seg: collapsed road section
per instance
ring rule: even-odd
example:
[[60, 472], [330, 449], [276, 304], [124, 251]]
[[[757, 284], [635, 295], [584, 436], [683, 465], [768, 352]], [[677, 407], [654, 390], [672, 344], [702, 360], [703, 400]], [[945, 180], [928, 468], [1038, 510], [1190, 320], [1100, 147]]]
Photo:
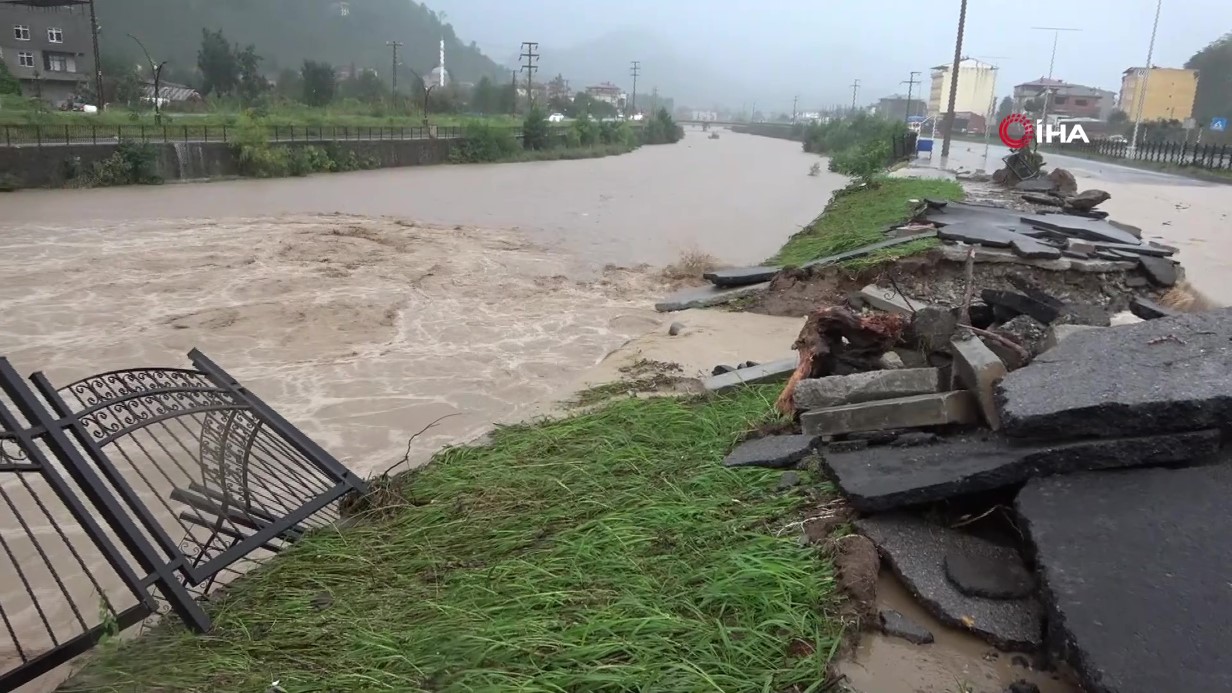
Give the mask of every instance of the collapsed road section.
[[[941, 247], [881, 272], [889, 286], [872, 283], [854, 291], [833, 282], [830, 302], [812, 309], [794, 346], [797, 359], [716, 376], [709, 387], [718, 390], [743, 382], [786, 381], [774, 408], [795, 421], [795, 431], [744, 442], [727, 459], [730, 465], [815, 469], [835, 484], [852, 525], [931, 616], [1005, 651], [1030, 653], [1059, 666], [1088, 693], [1232, 690], [1232, 632], [1213, 624], [1232, 608], [1222, 536], [1229, 531], [1221, 506], [1232, 491], [1226, 431], [1232, 418], [1232, 309], [1205, 307], [1183, 294], [1183, 269], [1170, 259], [1174, 249], [1142, 239], [1137, 229], [1109, 222], [1089, 202], [1107, 195], [1079, 194], [1060, 200], [1053, 212], [924, 200], [912, 221], [888, 232], [934, 234]], [[866, 593], [863, 624], [928, 648], [921, 624], [903, 624], [901, 613], [871, 613]], [[782, 286], [787, 270], [756, 286], [762, 298]], [[726, 283], [754, 268], [714, 275]]]

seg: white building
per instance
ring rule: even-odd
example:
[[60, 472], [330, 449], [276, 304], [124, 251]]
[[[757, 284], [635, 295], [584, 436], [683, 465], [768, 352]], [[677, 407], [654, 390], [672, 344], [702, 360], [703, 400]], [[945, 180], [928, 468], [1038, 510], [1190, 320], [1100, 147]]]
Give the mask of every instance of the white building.
[[[954, 108], [955, 113], [986, 114], [995, 97], [996, 67], [968, 57], [959, 63], [958, 88], [955, 95]], [[948, 110], [952, 82], [951, 73], [952, 64], [933, 67], [931, 73], [932, 80], [928, 104], [928, 115], [934, 117]]]

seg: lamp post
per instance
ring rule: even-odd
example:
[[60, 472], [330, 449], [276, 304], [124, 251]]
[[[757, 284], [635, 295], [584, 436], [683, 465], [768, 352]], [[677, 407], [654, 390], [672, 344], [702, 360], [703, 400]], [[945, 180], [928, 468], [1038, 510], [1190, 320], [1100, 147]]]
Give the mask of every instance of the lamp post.
[[1131, 158], [1134, 158], [1139, 135], [1139, 130], [1142, 117], [1144, 103], [1147, 95], [1147, 85], [1151, 70], [1151, 63], [1153, 56], [1153, 48], [1156, 38], [1162, 4], [1162, 0], [1157, 0], [1157, 5], [1147, 56], [1145, 68], [1140, 89], [1136, 89], [1139, 93], [1135, 100], [1135, 120], [1131, 138], [1128, 149]]
[[161, 92], [160, 88], [161, 80], [161, 72], [168, 61], [163, 61], [156, 65], [150, 54], [142, 42], [130, 33], [128, 36], [134, 40], [142, 50], [145, 55], [153, 76], [153, 101], [155, 113], [155, 123], [161, 125]]
[[[1060, 31], [1081, 31], [1081, 29], [1074, 28], [1054, 27], [1031, 27], [1035, 30], [1054, 31], [1054, 37], [1047, 79], [1050, 83], [1053, 78], [1056, 53]], [[1045, 87], [1043, 111], [1041, 120], [1045, 128], [1047, 126], [1047, 120], [1050, 103], [1050, 98], [1052, 91], [1052, 85], [1048, 83]]]

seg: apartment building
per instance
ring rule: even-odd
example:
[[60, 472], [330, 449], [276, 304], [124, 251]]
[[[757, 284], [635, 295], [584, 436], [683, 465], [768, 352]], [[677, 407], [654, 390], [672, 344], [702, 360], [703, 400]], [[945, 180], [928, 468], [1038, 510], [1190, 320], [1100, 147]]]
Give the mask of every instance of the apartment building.
[[1120, 95], [1120, 108], [1132, 118], [1137, 115], [1140, 101], [1142, 106], [1141, 117], [1143, 121], [1168, 120], [1183, 121], [1192, 117], [1196, 95], [1198, 71], [1189, 69], [1153, 67], [1149, 69], [1145, 68], [1130, 68], [1124, 71]]
[[80, 92], [82, 85], [93, 75], [92, 39], [88, 6], [69, 1], [63, 4], [43, 3], [51, 6], [22, 5], [0, 2], [0, 56], [10, 72], [21, 82], [23, 95], [39, 98], [56, 107]]
[[[956, 113], [986, 114], [993, 105], [995, 90], [997, 67], [974, 59], [968, 58], [959, 63], [958, 87], [955, 94], [954, 107]], [[948, 110], [952, 80], [951, 79], [951, 65], [939, 65], [931, 69], [931, 83], [928, 98], [928, 116], [937, 117]]]

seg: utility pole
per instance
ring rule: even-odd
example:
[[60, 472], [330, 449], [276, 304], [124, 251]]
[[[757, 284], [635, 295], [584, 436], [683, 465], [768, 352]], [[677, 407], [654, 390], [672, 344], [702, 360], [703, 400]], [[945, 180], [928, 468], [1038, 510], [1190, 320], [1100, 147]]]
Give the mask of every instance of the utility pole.
[[520, 68], [527, 73], [526, 79], [528, 98], [528, 109], [534, 107], [533, 94], [533, 74], [539, 68], [535, 63], [539, 57], [537, 51], [539, 43], [535, 42], [523, 42], [521, 57], [525, 62]]
[[392, 48], [391, 90], [391, 96], [396, 102], [397, 88], [398, 49], [405, 44], [398, 41], [387, 41], [386, 45]]
[[851, 110], [854, 115], [856, 108], [857, 97], [860, 85], [860, 80], [856, 78], [851, 86], [852, 88], [852, 97]]
[[652, 89], [652, 113], [657, 113], [659, 109], [659, 105], [658, 90], [656, 85]]
[[941, 169], [947, 168], [953, 128], [955, 117], [954, 111], [957, 92], [967, 5], [967, 0], [961, 0], [960, 15], [956, 40], [954, 56], [950, 78], [950, 89], [943, 133], [943, 141], [940, 162]]
[[[1054, 31], [1054, 38], [1047, 78], [1050, 82], [1053, 78], [1056, 53], [1059, 36], [1060, 31], [1081, 31], [1081, 29], [1075, 28], [1053, 27], [1031, 27], [1035, 30]], [[1052, 85], [1048, 84], [1045, 88], [1043, 109], [1041, 119], [1043, 127], [1047, 128], [1047, 120], [1053, 89]]]
[[517, 112], [517, 72], [511, 72], [511, 90], [512, 88], [511, 114], [516, 116]]
[[161, 124], [161, 73], [168, 61], [163, 61], [156, 65], [150, 54], [144, 45], [138, 38], [131, 33], [127, 35], [137, 43], [144, 53], [152, 73], [153, 81], [153, 101], [155, 116], [155, 124]]
[[1144, 104], [1147, 94], [1147, 85], [1151, 70], [1151, 63], [1153, 56], [1153, 48], [1156, 37], [1159, 22], [1162, 0], [1157, 0], [1157, 6], [1149, 45], [1144, 73], [1142, 77], [1140, 90], [1136, 88], [1135, 91], [1140, 93], [1136, 95], [1134, 127], [1128, 148], [1131, 158], [1135, 156]]
[[640, 61], [634, 60], [631, 63], [631, 73], [633, 80], [633, 90], [630, 104], [627, 115], [631, 116], [636, 114], [637, 79], [640, 73]]
[[793, 101], [792, 116], [791, 122], [794, 124], [797, 120], [798, 108], [798, 100], [799, 96], [797, 95], [793, 97]]
[[103, 68], [101, 62], [99, 43], [99, 34], [100, 28], [97, 19], [94, 0], [90, 0], [90, 18], [92, 30], [94, 64], [96, 88], [96, 104], [99, 114], [103, 112], [105, 106], [103, 88]]
[[908, 84], [909, 86], [907, 98], [905, 122], [909, 124], [911, 116], [911, 110], [913, 90], [914, 84], [919, 83], [915, 76], [922, 74], [918, 71], [912, 71], [910, 74], [910, 79], [903, 82]]

